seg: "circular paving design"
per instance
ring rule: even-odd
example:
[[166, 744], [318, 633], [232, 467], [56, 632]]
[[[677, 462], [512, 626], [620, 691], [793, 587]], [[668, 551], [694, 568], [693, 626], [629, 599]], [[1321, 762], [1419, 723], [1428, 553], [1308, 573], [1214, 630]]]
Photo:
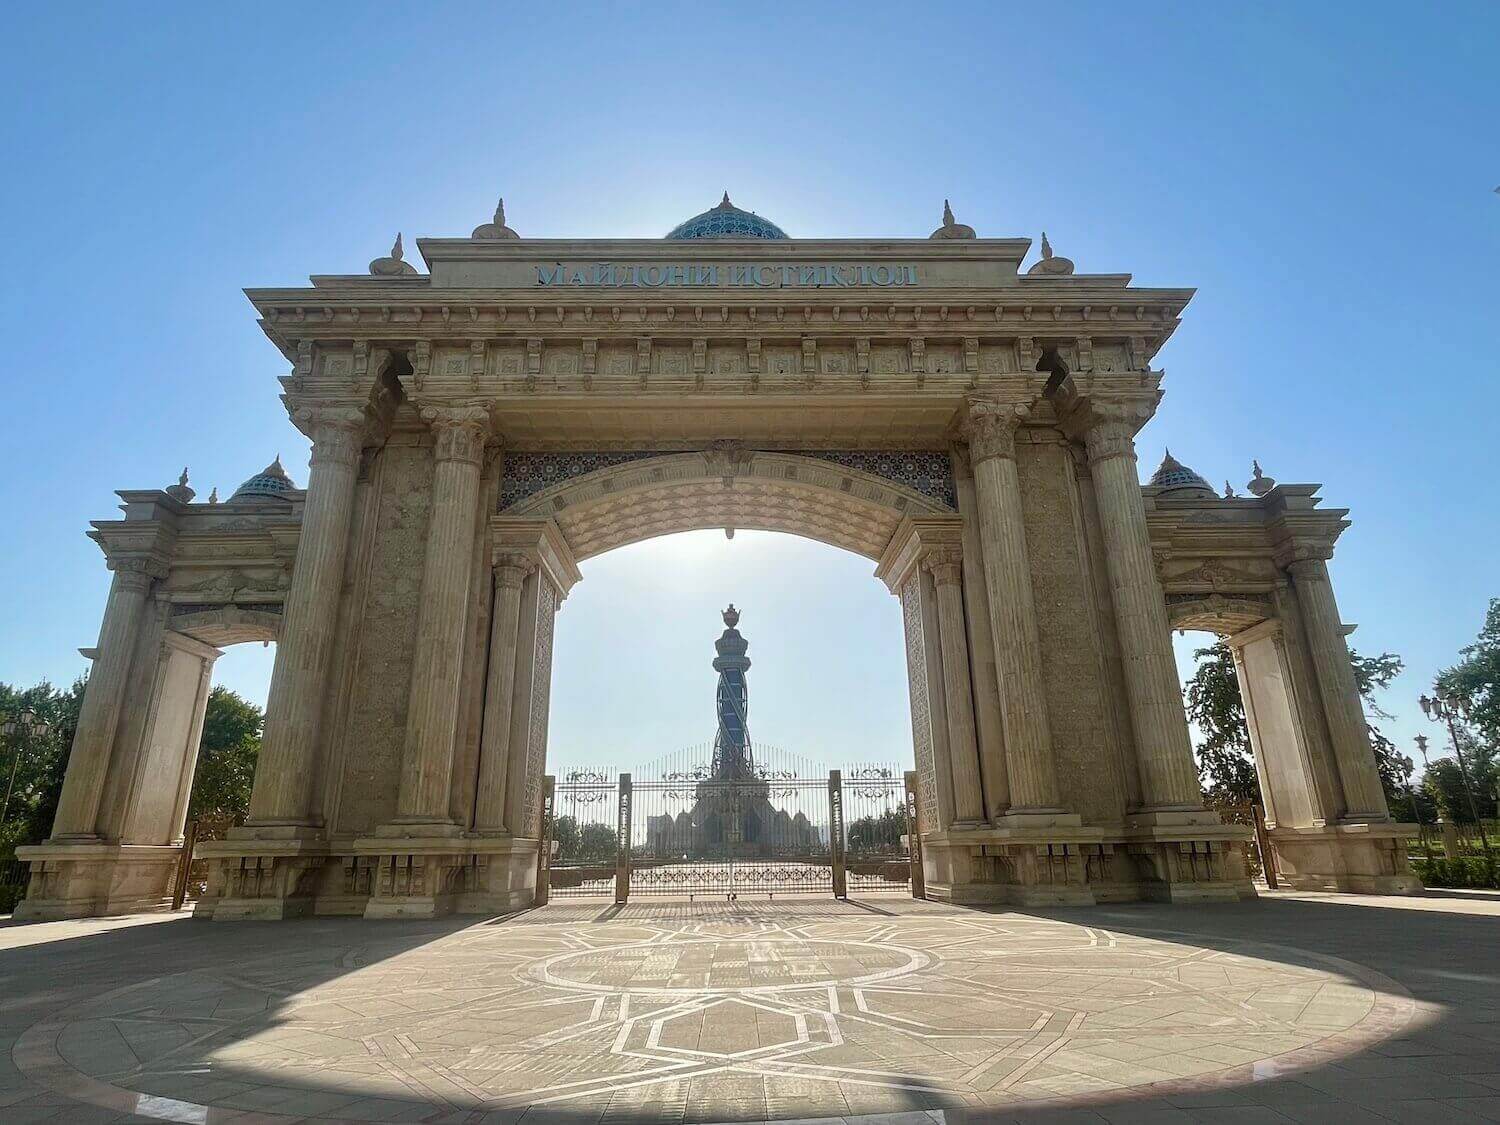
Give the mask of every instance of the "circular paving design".
[[12, 1053], [27, 1077], [72, 1098], [164, 1120], [212, 1122], [251, 1109], [257, 1121], [479, 1120], [483, 1111], [557, 1110], [561, 1119], [716, 1121], [834, 1116], [1040, 1101], [1083, 1102], [1247, 1083], [1339, 1057], [1397, 1032], [1413, 1011], [1402, 987], [1361, 965], [1282, 947], [1248, 944], [1209, 949], [1166, 934], [1127, 933], [1016, 914], [752, 915], [707, 922], [672, 916], [596, 923], [547, 910], [434, 936], [386, 928], [366, 946], [288, 954], [157, 978], [103, 995], [27, 1030]]

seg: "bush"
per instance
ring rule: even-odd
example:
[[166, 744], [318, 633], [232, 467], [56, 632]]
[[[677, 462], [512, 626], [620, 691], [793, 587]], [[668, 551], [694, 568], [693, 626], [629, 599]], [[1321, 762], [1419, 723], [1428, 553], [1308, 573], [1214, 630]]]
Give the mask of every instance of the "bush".
[[1500, 889], [1500, 864], [1494, 860], [1479, 856], [1472, 857], [1416, 859], [1412, 861], [1413, 870], [1427, 887], [1438, 887]]

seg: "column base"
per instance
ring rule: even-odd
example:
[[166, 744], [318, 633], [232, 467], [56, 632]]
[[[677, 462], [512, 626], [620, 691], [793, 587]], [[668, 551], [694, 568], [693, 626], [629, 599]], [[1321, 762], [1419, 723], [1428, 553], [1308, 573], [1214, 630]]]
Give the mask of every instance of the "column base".
[[1272, 827], [1267, 830], [1277, 863], [1279, 881], [1291, 889], [1371, 894], [1417, 894], [1423, 889], [1419, 879], [1410, 869], [1405, 841], [1418, 833], [1417, 825], [1388, 822], [1353, 822], [1306, 828]]
[[26, 896], [17, 906], [12, 916], [17, 920], [44, 921], [169, 910], [181, 848], [177, 845], [159, 846], [50, 841], [16, 849], [17, 858], [30, 862], [30, 876]]

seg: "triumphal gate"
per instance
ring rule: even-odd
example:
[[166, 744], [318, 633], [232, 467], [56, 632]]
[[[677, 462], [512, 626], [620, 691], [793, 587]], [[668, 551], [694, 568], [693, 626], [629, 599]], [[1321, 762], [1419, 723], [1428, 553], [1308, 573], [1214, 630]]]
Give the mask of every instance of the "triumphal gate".
[[958, 902], [1081, 903], [1139, 898], [1198, 900], [1247, 896], [1246, 830], [1204, 807], [1169, 636], [1177, 627], [1214, 630], [1234, 651], [1280, 876], [1295, 887], [1389, 892], [1416, 888], [1383, 795], [1326, 565], [1347, 513], [1320, 507], [1315, 486], [1258, 481], [1250, 496], [1221, 496], [1173, 461], [1142, 486], [1134, 441], [1163, 393], [1151, 359], [1177, 327], [1191, 290], [1132, 287], [1128, 274], [1083, 274], [1046, 244], [1028, 269], [1029, 239], [982, 239], [950, 214], [928, 239], [800, 240], [726, 200], [659, 240], [547, 240], [518, 237], [500, 213], [465, 238], [420, 240], [425, 274], [405, 260], [400, 242], [361, 275], [313, 276], [311, 287], [249, 291], [264, 330], [292, 366], [279, 382], [291, 420], [313, 443], [304, 492], [275, 463], [224, 502], [198, 502], [189, 485], [121, 493], [123, 517], [93, 525], [114, 577], [51, 839], [23, 852], [33, 872], [23, 916], [56, 917], [157, 908], [176, 867], [212, 665], [225, 644], [274, 639], [277, 649], [252, 800], [244, 823], [201, 849], [212, 869], [199, 912], [220, 919], [503, 911], [535, 896], [555, 617], [589, 557], [649, 537], [703, 527], [795, 532], [864, 555], [901, 605], [926, 894]]

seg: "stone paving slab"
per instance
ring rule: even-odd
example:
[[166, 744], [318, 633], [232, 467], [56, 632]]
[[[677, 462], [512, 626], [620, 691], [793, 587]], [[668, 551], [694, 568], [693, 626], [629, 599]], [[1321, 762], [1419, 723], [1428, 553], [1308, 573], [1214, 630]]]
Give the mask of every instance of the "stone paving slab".
[[969, 910], [906, 900], [630, 904], [573, 901], [501, 919], [389, 922], [337, 919], [223, 925], [160, 916], [0, 927], [0, 1122], [171, 1121], [275, 1125], [297, 1122], [555, 1123], [809, 1121], [888, 1125], [1004, 1121], [1500, 1121], [1500, 897], [1470, 894], [1403, 899], [1284, 894], [1249, 903], [1195, 907], [1139, 904], [1049, 911]]

